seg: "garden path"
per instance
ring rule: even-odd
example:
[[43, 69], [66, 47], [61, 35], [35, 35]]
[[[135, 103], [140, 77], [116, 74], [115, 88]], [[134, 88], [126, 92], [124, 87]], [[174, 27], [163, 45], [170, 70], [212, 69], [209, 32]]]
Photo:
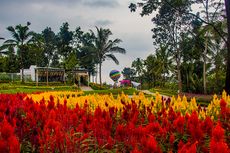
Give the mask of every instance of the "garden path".
[[89, 86], [80, 86], [80, 89], [83, 91], [93, 91], [93, 89]]
[[[148, 90], [139, 90], [145, 94], [151, 95], [155, 96], [157, 94], [152, 92], [151, 92]], [[162, 96], [164, 96], [162, 97], [167, 99], [172, 97], [160, 94]]]

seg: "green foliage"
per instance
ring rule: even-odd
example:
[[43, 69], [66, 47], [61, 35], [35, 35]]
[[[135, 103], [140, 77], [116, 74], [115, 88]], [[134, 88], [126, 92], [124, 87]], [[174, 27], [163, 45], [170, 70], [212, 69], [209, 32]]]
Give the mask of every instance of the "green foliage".
[[[153, 41], [156, 46], [156, 55], [149, 55], [145, 61], [144, 73], [141, 77], [145, 87], [147, 82], [149, 87], [160, 86], [165, 86], [165, 82], [177, 82], [179, 90], [183, 89], [184, 92], [206, 93], [206, 87], [209, 93], [216, 92], [222, 92], [223, 88], [224, 77], [226, 76], [226, 80], [225, 86], [229, 88], [229, 80], [230, 75], [227, 77], [224, 73], [230, 74], [230, 71], [225, 69], [226, 63], [225, 59], [230, 60], [226, 53], [226, 48], [228, 48], [228, 53], [230, 47], [222, 45], [226, 43], [226, 23], [221, 16], [224, 12], [224, 5], [222, 1], [218, 1], [208, 0], [204, 1], [188, 0], [164, 0], [160, 1], [156, 0], [139, 0], [139, 2], [130, 4], [129, 8], [131, 12], [135, 12], [137, 8], [141, 8], [141, 16], [153, 14], [157, 14], [153, 18], [154, 28], [152, 29], [153, 35]], [[193, 14], [193, 10], [191, 8], [195, 4], [201, 4], [201, 10], [197, 14]], [[230, 68], [230, 62], [228, 62], [227, 67]], [[227, 2], [225, 8], [229, 7]], [[167, 68], [165, 62], [169, 64]], [[171, 73], [173, 76], [169, 77]]]
[[122, 70], [121, 74], [122, 73], [125, 79], [129, 79], [133, 80], [133, 78], [135, 75], [135, 70], [131, 68], [127, 67], [126, 67]]
[[125, 49], [118, 46], [118, 44], [122, 42], [122, 40], [118, 39], [111, 40], [109, 39], [112, 34], [112, 33], [109, 29], [105, 29], [96, 27], [97, 33], [95, 38], [95, 42], [93, 51], [94, 57], [98, 62], [99, 66], [99, 73], [100, 85], [102, 85], [101, 74], [101, 68], [102, 64], [106, 59], [110, 59], [114, 61], [117, 64], [119, 64], [119, 62], [117, 58], [115, 57], [114, 53], [119, 53], [124, 54], [126, 53]]
[[[34, 34], [33, 32], [29, 30], [29, 26], [30, 24], [28, 21], [27, 24], [24, 26], [20, 24], [15, 26], [16, 27], [11, 26], [7, 27], [7, 29], [11, 34], [12, 35], [12, 39], [9, 39], [5, 41], [2, 47], [3, 48], [8, 49], [14, 47], [18, 48], [17, 49], [17, 54], [20, 60], [20, 68], [25, 68], [28, 62], [29, 58], [27, 53], [29, 44], [31, 43], [33, 34]], [[22, 77], [22, 82], [24, 82], [24, 77]]]
[[73, 40], [73, 32], [69, 30], [69, 26], [68, 22], [66, 22], [60, 27], [60, 31], [57, 35], [57, 47], [59, 55], [61, 55], [64, 60], [71, 52], [72, 54], [73, 49], [71, 45], [71, 44]]
[[118, 88], [116, 89], [102, 90], [87, 91], [84, 92], [85, 95], [97, 93], [98, 94], [110, 94], [117, 95], [122, 93], [122, 92], [128, 95], [133, 95], [133, 93], [137, 93], [136, 94], [140, 92], [133, 88]]
[[100, 86], [100, 84], [93, 83], [89, 83], [89, 86], [94, 90], [105, 90], [109, 89], [109, 86], [105, 85]]
[[53, 91], [75, 91], [80, 90], [75, 86], [65, 86], [64, 84], [56, 83], [49, 85], [51, 86], [46, 86], [46, 82], [39, 84], [39, 86], [37, 86], [33, 83], [31, 83], [25, 82], [23, 85], [19, 82], [13, 82], [15, 83], [5, 84], [0, 84], [0, 93], [32, 93], [36, 92]]
[[7, 83], [5, 82], [10, 82], [11, 79], [10, 78], [8, 74], [4, 73], [0, 73], [0, 83], [5, 83], [3, 82]]

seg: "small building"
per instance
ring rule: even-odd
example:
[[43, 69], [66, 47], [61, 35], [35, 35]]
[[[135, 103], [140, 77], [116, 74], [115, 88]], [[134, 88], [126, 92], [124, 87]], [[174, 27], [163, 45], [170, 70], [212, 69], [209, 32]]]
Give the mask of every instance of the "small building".
[[46, 82], [47, 80], [47, 71], [48, 73], [48, 82], [65, 82], [65, 70], [61, 68], [43, 67], [36, 67], [35, 70], [35, 80], [33, 81], [40, 82]]
[[[24, 69], [24, 77], [25, 81], [31, 81], [42, 82], [46, 82], [47, 80], [47, 71], [48, 73], [48, 81], [51, 82], [64, 82], [65, 80], [65, 70], [61, 68], [43, 67], [38, 67], [34, 65], [31, 65], [29, 69]], [[22, 80], [22, 70], [20, 70], [20, 75]]]
[[71, 73], [74, 77], [75, 81], [75, 84], [79, 86], [85, 85], [89, 86], [89, 74], [87, 70], [87, 69], [82, 68], [78, 68], [73, 70], [72, 69]]
[[[24, 69], [24, 77], [25, 81], [33, 81], [38, 83], [39, 82], [46, 82], [47, 80], [47, 71], [48, 73], [48, 82], [64, 82], [67, 80], [65, 79], [67, 75], [65, 71], [66, 70], [61, 68], [45, 67], [38, 67], [34, 65], [31, 65], [29, 69]], [[88, 86], [89, 84], [89, 74], [87, 70], [88, 69], [81, 68], [77, 68], [75, 69], [67, 72], [69, 73], [73, 76], [75, 84], [79, 86], [86, 85]], [[20, 75], [22, 80], [22, 70], [20, 70]]]

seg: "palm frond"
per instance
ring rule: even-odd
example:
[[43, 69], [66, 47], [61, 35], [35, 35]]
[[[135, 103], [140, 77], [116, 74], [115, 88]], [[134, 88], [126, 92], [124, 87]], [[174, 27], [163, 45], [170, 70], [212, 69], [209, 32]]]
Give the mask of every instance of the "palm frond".
[[119, 62], [116, 57], [112, 54], [106, 54], [105, 56], [110, 59], [112, 59], [118, 66]]
[[117, 44], [122, 42], [122, 40], [117, 38], [118, 39], [116, 39], [112, 42], [115, 44]]
[[116, 46], [114, 48], [113, 46], [110, 50], [111, 53], [118, 53], [125, 54], [126, 52], [127, 51], [123, 48]]
[[11, 34], [14, 39], [18, 41], [20, 41], [20, 38], [14, 27], [10, 26], [8, 27], [7, 28], [7, 29]]

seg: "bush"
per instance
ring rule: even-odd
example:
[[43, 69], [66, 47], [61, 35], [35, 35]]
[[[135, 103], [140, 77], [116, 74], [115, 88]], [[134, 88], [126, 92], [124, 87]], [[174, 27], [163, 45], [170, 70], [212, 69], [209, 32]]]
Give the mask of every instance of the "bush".
[[10, 78], [8, 74], [4, 73], [1, 73], [0, 76], [0, 83], [5, 83], [10, 82]]
[[100, 88], [100, 84], [93, 83], [89, 83], [89, 86], [94, 90], [105, 90], [110, 88], [106, 85], [102, 85]]

